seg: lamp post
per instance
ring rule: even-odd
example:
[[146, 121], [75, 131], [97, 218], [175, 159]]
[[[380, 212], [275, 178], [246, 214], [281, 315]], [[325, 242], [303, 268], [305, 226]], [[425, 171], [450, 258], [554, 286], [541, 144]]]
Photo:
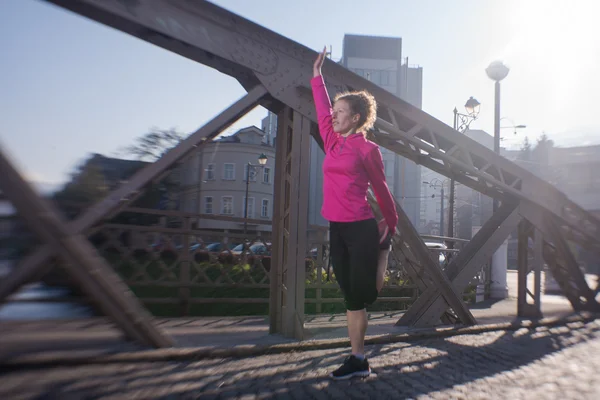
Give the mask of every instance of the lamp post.
[[[495, 104], [494, 121], [494, 152], [500, 155], [500, 82], [509, 74], [509, 68], [500, 61], [493, 61], [486, 69], [486, 73], [490, 79], [495, 80], [495, 99], [494, 106]], [[498, 207], [498, 200], [494, 199], [493, 206], [494, 213]]]
[[[492, 258], [491, 279], [492, 279], [491, 294], [491, 298], [504, 298], [508, 297], [507, 280], [507, 245], [505, 241], [494, 254]], [[485, 70], [489, 78], [495, 81], [495, 97], [494, 128], [494, 152], [500, 155], [500, 82], [509, 74], [509, 68], [500, 61], [494, 61]], [[497, 211], [499, 204], [498, 200], [494, 197], [493, 204], [493, 213]]]
[[[431, 187], [435, 187], [439, 184], [441, 188], [441, 200], [440, 223], [440, 236], [444, 236], [444, 183], [448, 182], [448, 178], [442, 181], [437, 178], [435, 178], [430, 181], [424, 181], [421, 183], [429, 185]], [[431, 197], [434, 198], [434, 196]]]
[[247, 224], [248, 204], [249, 188], [250, 174], [252, 170], [253, 175], [256, 172], [255, 168], [264, 168], [267, 161], [267, 157], [264, 153], [259, 156], [258, 160], [259, 164], [257, 165], [248, 162], [247, 166], [246, 177], [245, 199], [244, 204], [244, 235], [247, 234]]
[[[453, 128], [463, 134], [469, 127], [472, 122], [478, 117], [480, 110], [480, 102], [471, 96], [464, 105], [466, 112], [466, 114], [459, 113], [456, 107], [454, 109], [454, 119]], [[449, 222], [448, 233], [448, 237], [454, 237], [454, 215], [455, 193], [455, 182], [452, 177], [450, 181], [449, 213], [448, 224]], [[454, 248], [454, 243], [453, 241], [449, 243], [449, 248]]]

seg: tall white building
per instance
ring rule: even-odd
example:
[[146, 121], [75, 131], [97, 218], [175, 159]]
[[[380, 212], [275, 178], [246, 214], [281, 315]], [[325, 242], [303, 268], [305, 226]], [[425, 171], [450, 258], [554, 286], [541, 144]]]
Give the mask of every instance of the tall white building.
[[[385, 89], [418, 108], [422, 108], [422, 89], [423, 69], [418, 66], [410, 66], [402, 57], [402, 39], [394, 37], [366, 36], [357, 35], [344, 35], [341, 65]], [[387, 182], [392, 193], [400, 203], [402, 207], [415, 227], [419, 226], [420, 220], [421, 180], [421, 167], [413, 162], [386, 149], [381, 148], [385, 169]]]

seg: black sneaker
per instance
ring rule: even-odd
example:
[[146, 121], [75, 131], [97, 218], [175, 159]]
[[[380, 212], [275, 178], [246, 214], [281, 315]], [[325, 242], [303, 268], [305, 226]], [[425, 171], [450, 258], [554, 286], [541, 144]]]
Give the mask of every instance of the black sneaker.
[[370, 375], [371, 371], [369, 364], [366, 358], [361, 360], [352, 355], [346, 358], [342, 366], [334, 371], [329, 375], [332, 379], [337, 380], [349, 379], [353, 377], [365, 377]]

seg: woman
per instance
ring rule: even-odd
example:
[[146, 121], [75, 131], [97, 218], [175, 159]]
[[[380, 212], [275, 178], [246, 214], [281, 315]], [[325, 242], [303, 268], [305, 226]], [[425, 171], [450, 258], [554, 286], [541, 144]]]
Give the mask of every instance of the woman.
[[[378, 273], [378, 261], [381, 249], [389, 249], [390, 232], [394, 234], [398, 220], [395, 204], [386, 182], [382, 157], [378, 145], [366, 139], [366, 132], [372, 128], [376, 118], [376, 102], [372, 95], [365, 91], [338, 94], [332, 107], [321, 73], [326, 52], [325, 48], [314, 63], [311, 83], [320, 133], [324, 143], [325, 157], [323, 164], [324, 181], [322, 215], [330, 224], [330, 252], [334, 273], [344, 296], [349, 336], [351, 342], [352, 352], [343, 365], [329, 375], [335, 379], [346, 379], [355, 376], [368, 376], [370, 372], [369, 364], [364, 354], [364, 340], [368, 322], [366, 307], [375, 301], [382, 286], [387, 262], [383, 263]], [[386, 222], [378, 225], [367, 199], [367, 190], [370, 183]]]

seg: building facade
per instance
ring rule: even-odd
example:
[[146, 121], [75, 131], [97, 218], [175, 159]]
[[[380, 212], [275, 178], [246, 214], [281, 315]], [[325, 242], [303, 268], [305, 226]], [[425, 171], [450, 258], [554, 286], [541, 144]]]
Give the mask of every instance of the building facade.
[[[247, 216], [251, 219], [263, 220], [264, 224], [248, 223], [248, 232], [270, 232], [273, 206], [275, 150], [272, 139], [262, 129], [253, 126], [242, 129], [233, 135], [218, 139], [204, 145], [182, 165], [181, 171], [180, 210], [193, 213], [244, 218], [245, 203], [248, 207]], [[197, 225], [199, 229], [227, 230], [232, 232], [243, 231], [243, 222], [221, 221], [200, 218]], [[248, 199], [246, 203], [246, 185], [247, 163], [258, 165], [258, 159], [262, 153], [267, 156], [266, 166], [250, 168], [248, 187]]]

